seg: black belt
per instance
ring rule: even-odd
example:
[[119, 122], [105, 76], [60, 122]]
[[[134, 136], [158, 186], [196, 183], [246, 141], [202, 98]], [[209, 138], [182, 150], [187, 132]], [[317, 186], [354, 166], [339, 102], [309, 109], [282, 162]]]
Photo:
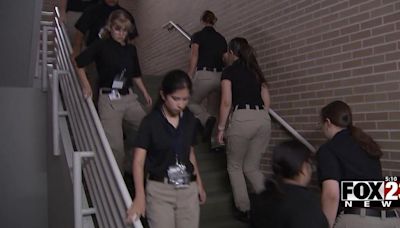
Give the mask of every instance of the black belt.
[[[109, 94], [115, 89], [107, 88], [101, 88], [100, 90], [102, 94]], [[129, 94], [129, 89], [120, 89], [116, 90], [118, 91], [120, 95], [125, 95]]]
[[[168, 178], [166, 177], [161, 177], [153, 175], [150, 174], [148, 177], [149, 180], [165, 183], [168, 183]], [[192, 182], [197, 180], [197, 176], [195, 175], [190, 175], [190, 181]]]
[[239, 104], [235, 106], [234, 110], [245, 109], [259, 110], [263, 110], [264, 109], [263, 105], [259, 105], [247, 104]]
[[385, 211], [386, 213], [386, 217], [388, 218], [393, 217], [397, 217], [395, 210], [382, 210], [369, 208], [344, 208], [342, 212], [344, 213], [342, 214], [352, 214], [361, 215], [361, 213], [362, 209], [365, 209], [365, 214], [366, 216], [377, 217], [382, 217], [382, 215]]
[[222, 70], [222, 68], [214, 67], [197, 67], [197, 70], [212, 71], [217, 72], [221, 72]]

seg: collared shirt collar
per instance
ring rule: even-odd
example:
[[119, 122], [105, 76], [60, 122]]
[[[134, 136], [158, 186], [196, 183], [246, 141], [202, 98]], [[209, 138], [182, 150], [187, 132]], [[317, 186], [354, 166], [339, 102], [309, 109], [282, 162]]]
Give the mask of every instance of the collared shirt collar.
[[213, 26], [206, 26], [201, 30], [206, 31], [216, 31]]
[[163, 104], [159, 105], [158, 104], [155, 108], [165, 122], [169, 126], [170, 126], [175, 129], [178, 129], [182, 123], [183, 119], [184, 111], [181, 112], [179, 116], [179, 118], [178, 127], [176, 128], [171, 125], [168, 121], [166, 117], [162, 108]]

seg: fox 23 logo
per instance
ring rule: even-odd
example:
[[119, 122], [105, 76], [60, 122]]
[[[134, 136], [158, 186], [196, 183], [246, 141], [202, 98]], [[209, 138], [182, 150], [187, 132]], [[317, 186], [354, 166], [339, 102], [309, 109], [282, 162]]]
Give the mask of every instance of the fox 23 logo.
[[385, 177], [385, 181], [341, 181], [340, 185], [341, 187], [341, 205], [347, 207], [400, 207], [400, 178], [396, 177]]

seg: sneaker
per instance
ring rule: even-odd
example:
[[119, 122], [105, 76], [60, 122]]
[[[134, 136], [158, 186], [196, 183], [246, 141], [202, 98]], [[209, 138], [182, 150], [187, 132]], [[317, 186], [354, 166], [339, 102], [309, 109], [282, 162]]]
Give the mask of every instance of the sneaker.
[[210, 141], [213, 129], [216, 122], [216, 118], [212, 116], [210, 116], [207, 120], [204, 127], [203, 134], [203, 142], [205, 142]]

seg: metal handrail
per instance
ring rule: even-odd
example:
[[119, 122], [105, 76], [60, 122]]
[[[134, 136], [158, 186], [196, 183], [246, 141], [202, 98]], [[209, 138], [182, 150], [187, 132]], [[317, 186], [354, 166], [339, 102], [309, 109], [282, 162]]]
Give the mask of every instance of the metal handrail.
[[[131, 205], [132, 201], [107, 139], [104, 132], [94, 105], [91, 99], [84, 99], [75, 69], [70, 59], [72, 52], [72, 48], [66, 32], [64, 24], [59, 19], [59, 12], [57, 6], [55, 9], [55, 18], [53, 23], [42, 23], [43, 28], [46, 28], [46, 35], [42, 38], [47, 39], [48, 30], [54, 31], [55, 41], [55, 51], [54, 72], [42, 67], [42, 81], [48, 75], [53, 79], [50, 90], [56, 90], [60, 87], [59, 93], [63, 98], [64, 104], [68, 112], [68, 117], [70, 126], [71, 136], [74, 140], [76, 151], [72, 151], [75, 162], [79, 167], [74, 166], [74, 189], [75, 215], [75, 228], [82, 227], [82, 217], [93, 213], [97, 214], [98, 223], [100, 227], [126, 227], [125, 220], [125, 211]], [[53, 129], [56, 135], [52, 138], [58, 142], [53, 142], [55, 156], [59, 154], [59, 129], [58, 121], [60, 116], [67, 112], [58, 112], [57, 97], [53, 97]], [[82, 170], [86, 183], [94, 208], [83, 209], [81, 204], [82, 196], [79, 191], [82, 191], [82, 185], [79, 174]], [[136, 228], [142, 228], [141, 220], [135, 220], [132, 225]], [[45, 65], [48, 61], [47, 51], [45, 51], [42, 57], [45, 60], [41, 63]], [[53, 96], [58, 96], [58, 91], [52, 92]], [[93, 157], [84, 159], [89, 154], [94, 155]], [[68, 161], [70, 156], [66, 154]], [[44, 42], [43, 46], [47, 46]]]
[[182, 35], [187, 39], [188, 39], [190, 42], [191, 38], [190, 34], [183, 29], [180, 25], [173, 22], [174, 21], [169, 21], [169, 22], [162, 26], [162, 27], [168, 29], [166, 30], [171, 31], [175, 29]]
[[[316, 151], [315, 147], [312, 145], [298, 132], [288, 123], [274, 111], [270, 108], [269, 110], [269, 114], [276, 120], [288, 131], [298, 140], [302, 143], [310, 150], [315, 153]], [[190, 41], [191, 41], [191, 37], [189, 33], [184, 30], [181, 26], [177, 24], [172, 21], [169, 21], [169, 22], [162, 26], [162, 27], [167, 29], [169, 31], [177, 30], [178, 32]]]
[[[93, 147], [97, 147], [98, 156], [100, 151], [102, 151], [103, 155], [98, 157], [94, 162], [104, 163], [95, 168], [99, 168], [101, 165], [105, 166], [102, 171], [113, 184], [109, 186], [111, 188], [111, 192], [100, 193], [100, 199], [103, 196], [108, 202], [109, 204], [113, 204], [116, 196], [109, 195], [119, 193], [124, 205], [121, 211], [120, 207], [118, 212], [111, 210], [109, 216], [114, 218], [119, 217], [123, 220], [112, 221], [120, 226], [124, 224], [124, 218], [126, 209], [131, 205], [132, 201], [119, 169], [116, 162], [110, 146], [107, 140], [96, 110], [93, 103], [92, 99], [89, 98], [85, 100], [87, 105], [86, 107], [87, 113], [91, 119], [92, 123], [94, 123], [94, 129], [91, 131], [96, 131], [95, 134], [99, 139], [96, 146], [94, 144]], [[56, 23], [61, 34], [58, 36], [64, 41], [68, 57], [72, 54], [72, 50], [71, 45], [66, 42], [66, 34], [64, 25], [56, 17]], [[75, 69], [72, 65], [71, 61], [67, 57], [67, 64], [70, 71], [72, 79], [75, 79], [75, 85], [81, 99], [83, 98]], [[139, 220], [133, 222], [133, 225], [138, 228], [143, 227]], [[88, 175], [97, 171], [92, 169], [87, 170]], [[102, 209], [106, 213], [106, 208], [98, 208], [100, 212]], [[99, 202], [97, 207], [101, 207], [101, 202]], [[114, 205], [118, 207], [123, 205]], [[104, 221], [106, 225], [108, 221]], [[103, 161], [96, 161], [99, 159]]]
[[[119, 192], [124, 204], [124, 208], [122, 212], [122, 218], [124, 218], [126, 209], [130, 207], [132, 200], [130, 196], [125, 183], [122, 176], [115, 159], [110, 146], [107, 139], [103, 128], [93, 102], [91, 98], [87, 98], [86, 101], [89, 115], [93, 122], [95, 127], [96, 135], [99, 139], [100, 146], [102, 147], [105, 157], [105, 161], [102, 162], [108, 162], [107, 171], [112, 171], [108, 174], [113, 181], [117, 186], [110, 186]], [[66, 44], [66, 48], [69, 54], [69, 57], [72, 53], [72, 48], [70, 43], [67, 37], [64, 25], [56, 17], [56, 23], [60, 32], [61, 32], [64, 39], [64, 43]], [[68, 58], [69, 69], [72, 74], [71, 77], [75, 79], [75, 82], [81, 96], [82, 97], [77, 75], [75, 69], [72, 64]], [[141, 228], [143, 227], [140, 221], [140, 220], [133, 221], [134, 228]], [[58, 10], [55, 11], [58, 12]], [[56, 15], [59, 16], [59, 14]], [[124, 221], [121, 222], [124, 223]]]

